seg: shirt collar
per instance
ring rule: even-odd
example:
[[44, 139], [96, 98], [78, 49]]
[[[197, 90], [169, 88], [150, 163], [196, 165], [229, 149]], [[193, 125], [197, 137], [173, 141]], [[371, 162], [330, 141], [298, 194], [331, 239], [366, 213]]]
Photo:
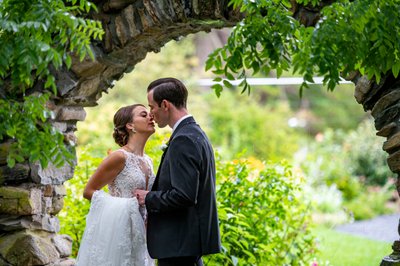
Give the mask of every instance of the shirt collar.
[[186, 115], [179, 119], [174, 125], [172, 129], [173, 132], [183, 120], [189, 117], [191, 117], [193, 116], [189, 114], [187, 115]]

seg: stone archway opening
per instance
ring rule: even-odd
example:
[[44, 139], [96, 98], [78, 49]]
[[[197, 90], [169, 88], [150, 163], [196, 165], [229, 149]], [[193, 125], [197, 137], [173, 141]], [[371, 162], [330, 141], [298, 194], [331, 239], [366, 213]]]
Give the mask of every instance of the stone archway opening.
[[[134, 0], [130, 1], [112, 0], [99, 0], [94, 2], [101, 8], [99, 14], [92, 14], [93, 18], [102, 21], [106, 34], [103, 42], [91, 44], [97, 60], [85, 59], [82, 63], [75, 59], [70, 70], [63, 69], [55, 74], [60, 94], [49, 106], [57, 116], [52, 124], [65, 135], [65, 138], [73, 143], [77, 142], [75, 134], [77, 122], [85, 120], [84, 107], [94, 106], [103, 93], [113, 86], [113, 81], [118, 80], [126, 73], [131, 71], [137, 63], [144, 59], [149, 51], [157, 51], [170, 40], [196, 32], [207, 31], [217, 28], [234, 26], [240, 19], [241, 15], [227, 7], [224, 0], [206, 1], [200, 6], [199, 1], [170, 1], [168, 6], [159, 1]], [[0, 150], [1, 179], [0, 186], [0, 207], [1, 211], [0, 226], [2, 234], [0, 248], [0, 263], [6, 265], [47, 265], [68, 263], [70, 239], [57, 235], [60, 225], [56, 215], [62, 208], [62, 198], [66, 195], [63, 183], [73, 176], [73, 168], [68, 166], [58, 169], [51, 166], [45, 169], [36, 164], [22, 163], [9, 170], [5, 165], [8, 143], [2, 143]], [[370, 81], [356, 73], [348, 79], [357, 84], [355, 95], [357, 102], [363, 105], [365, 111], [370, 110], [374, 118], [378, 136], [388, 138], [382, 148], [389, 153], [388, 162], [390, 169], [395, 173], [400, 172], [400, 148], [399, 111], [400, 87], [399, 79], [387, 74], [379, 84]], [[400, 245], [397, 240], [393, 246], [398, 250]], [[397, 186], [398, 191], [400, 187], [399, 180]]]

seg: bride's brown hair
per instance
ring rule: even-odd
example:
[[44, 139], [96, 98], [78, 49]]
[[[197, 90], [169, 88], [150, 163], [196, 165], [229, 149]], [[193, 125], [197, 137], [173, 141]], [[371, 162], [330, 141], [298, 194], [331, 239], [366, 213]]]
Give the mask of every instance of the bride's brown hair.
[[136, 107], [141, 106], [145, 107], [144, 105], [140, 104], [133, 104], [135, 105], [131, 105], [120, 108], [115, 114], [113, 119], [114, 127], [113, 137], [116, 143], [121, 147], [127, 144], [128, 139], [129, 135], [128, 129], [126, 128], [126, 124], [132, 122], [133, 122], [133, 111]]

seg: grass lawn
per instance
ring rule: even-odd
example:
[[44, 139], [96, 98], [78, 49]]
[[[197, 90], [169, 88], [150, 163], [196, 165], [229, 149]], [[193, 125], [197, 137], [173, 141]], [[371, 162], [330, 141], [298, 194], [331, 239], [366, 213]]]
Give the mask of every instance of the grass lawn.
[[[338, 232], [334, 230], [321, 227], [314, 229], [314, 233], [317, 237], [320, 253], [317, 260], [319, 265], [346, 266], [378, 266], [383, 258], [391, 253], [391, 247], [392, 243], [383, 242], [379, 241], [375, 241], [360, 237]], [[325, 261], [329, 261], [329, 264], [324, 264]]]

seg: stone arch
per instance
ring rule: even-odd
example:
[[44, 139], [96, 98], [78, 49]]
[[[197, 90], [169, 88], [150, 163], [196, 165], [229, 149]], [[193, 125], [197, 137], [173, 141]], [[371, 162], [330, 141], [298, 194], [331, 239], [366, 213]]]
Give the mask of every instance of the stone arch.
[[[90, 17], [101, 21], [105, 32], [104, 41], [94, 41], [91, 45], [96, 60], [86, 58], [81, 62], [75, 57], [71, 69], [53, 70], [60, 93], [49, 102], [49, 107], [56, 114], [56, 118], [50, 122], [64, 134], [67, 141], [76, 143], [75, 131], [77, 122], [85, 119], [84, 107], [95, 105], [104, 92], [113, 87], [113, 82], [132, 70], [137, 63], [144, 59], [148, 52], [157, 51], [168, 41], [193, 33], [219, 28], [234, 26], [240, 19], [242, 15], [227, 5], [229, 1], [225, 0], [109, 0], [92, 1], [98, 6], [99, 13], [88, 14]], [[70, 238], [58, 235], [59, 225], [56, 215], [62, 208], [65, 191], [63, 183], [73, 177], [73, 167], [65, 166], [60, 169], [50, 166], [44, 170], [37, 164], [20, 163], [11, 170], [5, 166], [9, 143], [0, 143], [0, 231], [3, 235], [0, 239], [0, 265], [70, 265], [74, 264], [68, 257], [71, 253]], [[365, 111], [370, 111], [375, 119], [375, 126], [378, 131], [377, 135], [388, 138], [383, 147], [389, 154], [388, 161], [390, 169], [395, 173], [400, 173], [400, 110], [398, 102], [400, 98], [400, 88], [399, 79], [387, 74], [378, 84], [355, 73], [349, 79], [356, 84], [355, 98], [362, 105]], [[314, 8], [295, 6], [294, 16], [305, 25], [313, 25], [317, 21], [320, 7]], [[43, 83], [37, 80], [34, 90], [41, 90]], [[400, 242], [396, 241], [394, 245], [395, 254]], [[328, 5], [334, 1], [322, 1]], [[396, 188], [400, 190], [399, 180]]]
[[[76, 143], [75, 131], [77, 122], [85, 119], [84, 107], [94, 106], [103, 93], [113, 86], [113, 82], [132, 70], [137, 63], [144, 59], [148, 52], [156, 52], [169, 41], [189, 34], [218, 28], [234, 26], [241, 19], [241, 14], [226, 5], [228, 1], [220, 0], [205, 1], [191, 0], [180, 1], [176, 0], [159, 1], [143, 0], [94, 0], [99, 12], [88, 14], [91, 18], [101, 21], [105, 34], [103, 40], [91, 42], [91, 47], [96, 59], [85, 58], [82, 62], [73, 57], [71, 69], [53, 70], [59, 94], [50, 101], [48, 106], [55, 114], [55, 119], [49, 122], [63, 133], [67, 142]], [[50, 166], [43, 170], [38, 164], [20, 163], [10, 170], [6, 165], [9, 143], [0, 143], [0, 232], [4, 234], [0, 238], [0, 265], [73, 265], [74, 261], [68, 258], [71, 253], [71, 239], [67, 236], [58, 235], [59, 223], [56, 214], [62, 209], [65, 190], [63, 183], [73, 177], [73, 167], [66, 165], [60, 169]], [[40, 91], [43, 87], [43, 82], [37, 81], [33, 89]]]

